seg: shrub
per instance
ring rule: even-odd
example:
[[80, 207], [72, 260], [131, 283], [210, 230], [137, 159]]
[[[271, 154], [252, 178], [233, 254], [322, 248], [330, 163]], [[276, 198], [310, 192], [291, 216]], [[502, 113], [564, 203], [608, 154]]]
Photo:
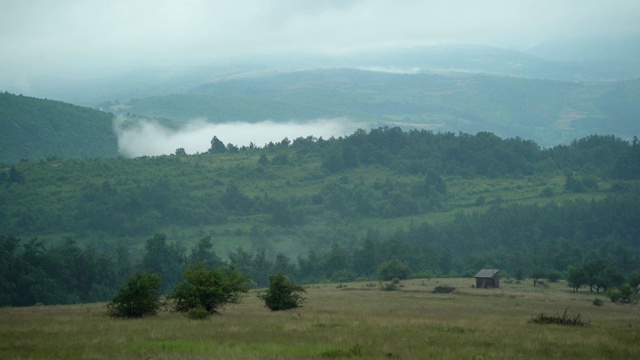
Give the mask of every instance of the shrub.
[[634, 272], [629, 275], [628, 280], [629, 284], [636, 295], [638, 295], [640, 286], [640, 273], [636, 272]]
[[446, 293], [450, 293], [454, 291], [455, 289], [456, 288], [451, 286], [445, 285], [441, 285], [443, 286], [436, 286], [432, 292], [435, 293], [441, 293], [439, 294]]
[[600, 299], [599, 298], [595, 298], [592, 302], [593, 305], [596, 306], [601, 307], [599, 306], [604, 306], [604, 302]]
[[589, 323], [582, 320], [579, 313], [575, 317], [568, 316], [568, 307], [561, 316], [558, 314], [550, 316], [541, 313], [537, 316], [529, 320], [530, 323], [539, 324], [553, 324], [573, 326], [587, 326]]
[[607, 290], [607, 295], [613, 303], [617, 302], [622, 303], [632, 303], [634, 304], [638, 302], [638, 295], [636, 295], [634, 289], [631, 285], [627, 284], [622, 284], [618, 288]]
[[215, 313], [218, 309], [230, 304], [234, 304], [239, 303], [242, 294], [248, 292], [249, 288], [249, 277], [237, 273], [234, 269], [229, 267], [222, 269], [215, 268], [208, 270], [204, 262], [199, 263], [189, 266], [184, 273], [184, 277], [187, 282], [178, 285], [168, 296], [169, 299], [174, 301], [173, 307], [174, 311], [187, 313], [192, 309], [199, 308], [203, 309], [209, 313]]
[[609, 297], [611, 301], [615, 303], [620, 301], [621, 296], [622, 296], [619, 290], [617, 289], [611, 289], [607, 291], [607, 296]]
[[402, 279], [407, 279], [410, 274], [410, 269], [408, 265], [397, 258], [393, 258], [392, 260], [381, 263], [378, 269], [378, 275], [380, 280], [391, 280], [395, 278]]
[[195, 307], [197, 308], [192, 308], [187, 312], [187, 316], [189, 319], [196, 320], [200, 320], [207, 319], [211, 314], [211, 313], [204, 309], [200, 307]]
[[305, 299], [301, 294], [306, 292], [302, 286], [296, 284], [285, 276], [281, 271], [277, 274], [269, 277], [270, 285], [266, 293], [261, 293], [256, 295], [265, 302], [265, 307], [267, 307], [273, 311], [286, 310], [301, 307]]
[[152, 274], [145, 272], [139, 272], [129, 278], [126, 284], [121, 288], [113, 299], [107, 305], [107, 314], [112, 317], [133, 318], [156, 314], [161, 305], [160, 299], [161, 279], [158, 274]]
[[392, 282], [384, 284], [381, 282], [379, 286], [379, 289], [382, 291], [397, 291], [399, 287], [398, 284]]

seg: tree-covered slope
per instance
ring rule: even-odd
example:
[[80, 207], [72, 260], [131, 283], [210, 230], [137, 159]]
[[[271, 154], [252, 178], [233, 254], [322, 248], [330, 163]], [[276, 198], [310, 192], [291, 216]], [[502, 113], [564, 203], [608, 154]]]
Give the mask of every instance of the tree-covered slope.
[[113, 157], [118, 156], [118, 146], [116, 136], [112, 129], [112, 114], [57, 101], [38, 99], [4, 92], [0, 94], [0, 161], [7, 163], [14, 163], [22, 159], [36, 160], [54, 157], [74, 158], [99, 157]]
[[640, 210], [639, 206], [640, 146], [636, 138], [631, 143], [612, 136], [595, 135], [544, 150], [534, 142], [517, 138], [503, 139], [491, 133], [464, 134], [442, 133], [382, 127], [368, 131], [360, 130], [346, 137], [326, 139], [308, 137], [271, 143], [263, 148], [226, 145], [215, 136], [209, 153], [123, 159], [52, 159], [40, 162], [24, 162], [0, 168], [0, 296], [0, 304], [31, 304], [105, 300], [125, 275], [137, 269], [159, 272], [168, 290], [178, 282], [186, 261], [203, 260], [218, 266], [226, 262], [261, 286], [268, 284], [268, 275], [282, 271], [305, 283], [377, 278], [380, 267], [398, 263], [403, 276], [472, 276], [479, 268], [499, 268], [518, 279], [538, 271], [569, 277], [572, 269], [587, 269], [594, 276], [579, 281], [590, 286], [612, 287], [622, 284], [640, 265]]
[[[345, 219], [364, 224], [373, 219], [394, 219], [413, 216], [431, 216], [473, 207], [483, 207], [486, 201], [546, 200], [553, 194], [598, 191], [598, 182], [637, 179], [640, 175], [638, 143], [631, 144], [611, 136], [592, 136], [566, 145], [543, 150], [535, 142], [519, 139], [502, 139], [490, 133], [467, 134], [437, 133], [426, 131], [403, 132], [398, 128], [378, 128], [368, 132], [361, 130], [344, 138], [323, 140], [311, 137], [272, 143], [263, 148], [239, 148], [214, 140], [210, 153], [154, 157], [56, 161], [19, 164], [1, 169], [0, 224], [5, 231], [32, 236], [50, 233], [100, 233], [113, 237], [146, 236], [160, 229], [175, 227], [224, 227], [232, 223], [246, 230], [254, 226], [265, 226], [277, 232]], [[520, 182], [523, 191], [482, 192], [491, 179], [506, 179]]]
[[398, 74], [342, 69], [287, 72], [272, 72], [228, 79], [203, 85], [189, 92], [133, 100], [114, 109], [149, 116], [169, 118], [181, 121], [204, 117], [213, 122], [247, 121], [256, 122], [267, 120], [282, 121], [307, 121], [319, 118], [344, 118], [348, 121], [369, 123], [374, 127], [381, 125], [434, 129], [439, 131], [468, 132], [489, 131], [504, 137], [526, 137], [544, 146], [552, 146], [596, 133], [611, 134], [628, 139], [640, 132], [637, 114], [640, 110], [640, 80], [613, 82], [585, 83], [542, 80], [471, 74], [444, 75], [424, 74]]

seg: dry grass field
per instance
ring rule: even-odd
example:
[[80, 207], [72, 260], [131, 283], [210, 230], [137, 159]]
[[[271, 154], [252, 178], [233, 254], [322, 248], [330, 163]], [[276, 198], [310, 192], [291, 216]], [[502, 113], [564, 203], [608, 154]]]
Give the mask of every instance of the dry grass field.
[[[598, 307], [591, 302], [598, 296], [585, 290], [575, 293], [562, 282], [534, 288], [531, 281], [516, 283], [503, 280], [502, 289], [474, 289], [472, 279], [416, 279], [402, 282], [400, 291], [380, 291], [375, 283], [328, 284], [309, 287], [305, 307], [297, 311], [270, 312], [253, 293], [248, 294], [241, 305], [232, 306], [207, 320], [195, 321], [175, 313], [161, 312], [158, 316], [134, 320], [112, 319], [105, 316], [105, 304], [94, 304], [0, 309], [0, 359], [314, 359], [347, 358], [378, 359], [640, 359], [640, 305], [615, 305], [600, 295], [606, 305]], [[568, 307], [568, 315], [578, 315], [590, 324], [582, 327], [532, 324], [528, 321], [540, 313], [548, 315], [562, 314]], [[457, 287], [453, 293], [435, 295], [432, 291], [438, 284]]]

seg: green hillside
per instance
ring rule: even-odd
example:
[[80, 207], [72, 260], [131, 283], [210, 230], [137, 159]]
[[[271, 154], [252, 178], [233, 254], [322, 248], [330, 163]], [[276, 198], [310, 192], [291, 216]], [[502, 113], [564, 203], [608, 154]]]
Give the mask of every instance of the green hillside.
[[344, 69], [289, 72], [267, 72], [206, 84], [186, 93], [139, 99], [117, 106], [112, 110], [184, 121], [204, 117], [213, 122], [249, 121], [256, 122], [267, 120], [284, 121], [307, 121], [319, 118], [333, 118], [342, 117], [352, 121], [369, 123], [374, 127], [382, 125], [432, 129], [439, 131], [467, 132], [490, 131], [504, 137], [526, 137], [544, 146], [552, 146], [596, 133], [611, 134], [628, 139], [640, 132], [638, 117], [640, 110], [640, 80], [613, 82], [586, 83], [528, 79], [474, 74], [442, 75], [424, 74], [395, 74]]
[[32, 160], [38, 160], [55, 157], [72, 158], [101, 157], [113, 157], [118, 156], [118, 148], [116, 136], [112, 129], [112, 114], [57, 101], [38, 99], [4, 92], [0, 94], [0, 161], [6, 163], [14, 163], [23, 159]]
[[[503, 137], [518, 137], [531, 139], [546, 148], [593, 134], [611, 134], [628, 140], [640, 132], [640, 80], [612, 82], [585, 83], [527, 79], [473, 74], [443, 75], [423, 74], [395, 74], [344, 69], [289, 72], [270, 72], [239, 76], [203, 85], [185, 93], [137, 99], [108, 108], [115, 113], [130, 113], [161, 119], [172, 126], [197, 118], [204, 118], [216, 123], [239, 121], [258, 122], [269, 120], [284, 122], [301, 122], [330, 118], [362, 124], [366, 128], [386, 125], [407, 130], [415, 128], [470, 133], [489, 131]], [[112, 128], [112, 114], [60, 102], [15, 95], [4, 92], [0, 97], [0, 162], [14, 163], [23, 159], [38, 160], [55, 157], [69, 158], [118, 156], [118, 140]]]

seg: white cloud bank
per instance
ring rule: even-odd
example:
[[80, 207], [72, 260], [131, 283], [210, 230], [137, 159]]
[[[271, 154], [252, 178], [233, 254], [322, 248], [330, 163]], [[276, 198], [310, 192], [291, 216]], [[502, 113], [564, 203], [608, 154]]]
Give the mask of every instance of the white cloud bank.
[[188, 154], [203, 153], [209, 149], [211, 140], [215, 135], [226, 144], [230, 143], [237, 146], [247, 146], [251, 143], [261, 147], [270, 142], [281, 142], [285, 137], [292, 141], [296, 138], [310, 136], [326, 138], [335, 137], [351, 134], [361, 125], [347, 119], [341, 118], [319, 119], [302, 123], [290, 122], [284, 123], [269, 121], [254, 123], [239, 122], [214, 124], [209, 123], [202, 119], [196, 119], [177, 129], [172, 129], [150, 120], [132, 122], [124, 117], [116, 117], [114, 121], [114, 130], [118, 137], [118, 144], [120, 153], [129, 157], [165, 155], [174, 153], [177, 148], [184, 148]]

